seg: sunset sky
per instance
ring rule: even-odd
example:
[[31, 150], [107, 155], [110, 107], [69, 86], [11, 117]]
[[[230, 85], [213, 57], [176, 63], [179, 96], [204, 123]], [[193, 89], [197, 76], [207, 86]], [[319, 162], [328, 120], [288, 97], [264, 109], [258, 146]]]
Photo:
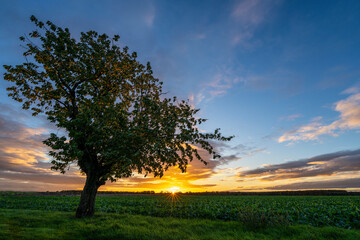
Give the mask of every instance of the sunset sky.
[[[189, 100], [192, 105], [201, 109], [198, 116], [209, 119], [200, 129], [208, 132], [220, 127], [225, 136], [235, 135], [234, 139], [228, 143], [212, 142], [223, 158], [214, 161], [204, 154], [209, 164], [205, 166], [197, 161], [191, 162], [187, 173], [182, 174], [178, 168], [170, 169], [162, 179], [137, 175], [101, 186], [100, 190], [127, 191], [141, 191], [145, 190], [168, 191], [175, 189], [182, 191], [264, 191], [314, 189], [337, 189], [360, 190], [360, 1], [300, 1], [262, 0], [227, 1], [218, 0], [190, 1], [55, 1], [12, 1], [0, 0], [0, 65], [22, 64], [25, 60], [19, 37], [36, 29], [29, 19], [32, 14], [42, 21], [49, 20], [61, 27], [67, 27], [76, 39], [82, 31], [92, 30], [110, 35], [120, 34], [120, 46], [128, 46], [131, 51], [136, 51], [142, 63], [151, 62], [155, 76], [164, 82], [164, 90], [167, 95]], [[49, 191], [83, 189], [84, 178], [75, 167], [64, 175], [51, 170], [46, 147], [41, 143], [50, 133], [59, 131], [47, 121], [45, 116], [33, 117], [18, 104], [8, 97], [5, 88], [10, 84], [2, 79], [4, 70], [1, 66], [0, 97], [0, 190], [27, 191]]]

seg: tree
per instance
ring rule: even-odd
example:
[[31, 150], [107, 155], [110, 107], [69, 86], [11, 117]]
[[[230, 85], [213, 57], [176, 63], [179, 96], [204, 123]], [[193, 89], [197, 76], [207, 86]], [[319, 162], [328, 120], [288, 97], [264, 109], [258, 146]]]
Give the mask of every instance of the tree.
[[94, 213], [95, 199], [98, 188], [109, 180], [114, 181], [119, 178], [130, 177], [134, 171], [146, 175], [150, 174], [161, 177], [169, 167], [176, 166], [184, 173], [188, 164], [194, 158], [206, 163], [199, 154], [197, 146], [207, 151], [214, 159], [220, 157], [214, 150], [208, 140], [213, 139], [227, 142], [233, 137], [223, 137], [217, 128], [213, 133], [203, 133], [198, 130], [197, 126], [206, 120], [194, 116], [200, 110], [192, 108], [187, 101], [178, 101], [176, 97], [165, 99], [162, 89], [162, 82], [154, 78], [150, 63], [145, 66], [138, 62], [136, 51], [130, 54], [127, 47], [121, 48], [116, 44], [120, 38], [117, 34], [111, 39], [105, 34], [100, 35], [93, 31], [82, 33], [78, 41], [71, 37], [68, 28], [58, 27], [48, 20], [45, 24], [32, 15], [31, 20], [38, 28], [27, 35], [19, 38], [24, 42], [26, 63], [14, 66], [4, 65], [5, 70], [4, 79], [13, 83], [8, 89], [10, 98], [22, 103], [22, 108], [31, 110], [33, 115], [45, 114], [48, 119], [66, 132], [65, 137], [52, 133], [43, 143], [51, 148], [49, 154], [52, 158], [52, 168], [63, 173], [75, 163], [86, 176], [86, 181], [76, 213], [76, 217], [92, 216]]

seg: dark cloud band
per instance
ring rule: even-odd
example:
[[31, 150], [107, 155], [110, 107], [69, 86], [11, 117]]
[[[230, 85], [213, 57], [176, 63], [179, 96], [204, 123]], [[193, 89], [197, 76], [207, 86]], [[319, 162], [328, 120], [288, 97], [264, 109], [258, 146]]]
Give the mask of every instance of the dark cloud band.
[[353, 172], [360, 171], [360, 149], [352, 151], [345, 151], [337, 152], [321, 155], [311, 158], [288, 162], [282, 164], [270, 165], [252, 170], [241, 172], [239, 175], [240, 178], [259, 178], [265, 181], [272, 181], [276, 180], [300, 178], [305, 177], [328, 176], [333, 175], [337, 173], [348, 172]]

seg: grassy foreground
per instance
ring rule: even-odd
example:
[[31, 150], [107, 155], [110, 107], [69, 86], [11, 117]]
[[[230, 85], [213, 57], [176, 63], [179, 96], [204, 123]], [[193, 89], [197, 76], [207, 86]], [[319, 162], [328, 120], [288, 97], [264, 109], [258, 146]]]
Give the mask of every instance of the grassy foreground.
[[351, 240], [360, 239], [360, 230], [349, 230], [333, 227], [324, 227], [322, 228], [305, 225], [297, 225], [281, 228], [249, 229], [234, 221], [207, 220], [195, 219], [181, 219], [162, 217], [164, 218], [146, 216], [109, 213], [97, 213], [94, 218], [86, 219], [74, 219], [73, 213], [65, 212], [55, 212], [35, 210], [0, 209], [0, 239], [113, 239], [152, 239], [228, 239], [305, 239], [309, 240], [314, 239], [347, 239]]

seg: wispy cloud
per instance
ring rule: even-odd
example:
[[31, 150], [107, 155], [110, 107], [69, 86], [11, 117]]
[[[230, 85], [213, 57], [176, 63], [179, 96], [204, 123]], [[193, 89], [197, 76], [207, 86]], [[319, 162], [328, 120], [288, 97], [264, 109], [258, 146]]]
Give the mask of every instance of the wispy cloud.
[[237, 1], [233, 7], [233, 10], [231, 14], [232, 19], [234, 20], [236, 24], [234, 33], [232, 41], [233, 45], [241, 44], [246, 46], [250, 44], [248, 41], [252, 38], [257, 27], [265, 21], [269, 15], [274, 6], [280, 2], [278, 1], [269, 1], [249, 0]]
[[211, 145], [215, 147], [216, 151], [221, 152], [219, 153], [224, 153], [224, 152], [228, 153], [228, 155], [232, 156], [236, 156], [236, 158], [240, 159], [247, 156], [252, 156], [257, 153], [265, 151], [266, 149], [260, 147], [242, 144], [238, 144], [234, 146], [230, 146], [229, 144], [222, 142], [218, 142], [210, 141]]
[[[326, 71], [325, 70], [324, 77], [317, 83], [318, 87], [324, 90], [331, 88], [342, 88], [350, 84], [354, 79], [358, 79], [360, 75], [360, 70], [357, 69], [359, 68], [353, 68], [350, 66], [343, 65], [340, 65], [333, 67]], [[347, 94], [351, 94], [356, 92], [351, 92], [351, 90], [355, 90], [357, 93], [359, 89], [355, 87], [351, 88], [349, 88]]]
[[212, 81], [206, 84], [206, 88], [207, 87], [211, 97], [214, 97], [221, 96], [227, 93], [228, 90], [232, 88], [233, 85], [239, 82], [241, 82], [242, 79], [233, 74], [230, 70], [226, 70], [225, 72], [219, 73], [214, 76]]
[[207, 37], [205, 33], [197, 33], [196, 35], [195, 33], [195, 38], [199, 40], [206, 39], [206, 37]]
[[355, 86], [356, 87], [351, 87], [347, 89], [342, 92], [344, 94], [355, 94], [360, 92], [360, 88]]
[[243, 80], [232, 68], [224, 66], [220, 66], [216, 72], [208, 82], [202, 84], [197, 94], [190, 94], [190, 97], [194, 104], [196, 105], [204, 101], [208, 102], [209, 101], [215, 98], [224, 96], [237, 84], [243, 81]]
[[239, 1], [235, 4], [234, 9], [232, 13], [232, 16], [246, 25], [257, 25], [263, 21], [265, 16], [264, 15], [267, 10], [267, 8], [265, 4], [264, 6], [265, 1], [253, 0], [242, 0], [244, 1]]
[[148, 8], [147, 12], [144, 15], [144, 20], [147, 26], [152, 27], [154, 22], [155, 16], [156, 16], [155, 13], [155, 7], [152, 3]]
[[297, 94], [302, 91], [303, 87], [303, 79], [299, 75], [287, 70], [279, 69], [272, 72], [265, 74], [260, 75], [258, 74], [249, 74], [243, 78], [244, 83], [244, 87], [254, 90], [261, 91], [266, 91], [270, 90], [279, 92], [282, 96], [292, 96]]
[[341, 130], [360, 129], [360, 93], [354, 93], [347, 98], [336, 103], [334, 109], [340, 113], [339, 119], [329, 124], [325, 124], [321, 123], [318, 119], [308, 124], [295, 129], [284, 133], [278, 140], [278, 142], [292, 142], [303, 141], [318, 140], [320, 135], [328, 135], [337, 136]]
[[288, 121], [292, 121], [298, 118], [302, 117], [302, 114], [290, 114], [292, 115], [283, 116], [278, 119], [281, 121], [285, 120]]

